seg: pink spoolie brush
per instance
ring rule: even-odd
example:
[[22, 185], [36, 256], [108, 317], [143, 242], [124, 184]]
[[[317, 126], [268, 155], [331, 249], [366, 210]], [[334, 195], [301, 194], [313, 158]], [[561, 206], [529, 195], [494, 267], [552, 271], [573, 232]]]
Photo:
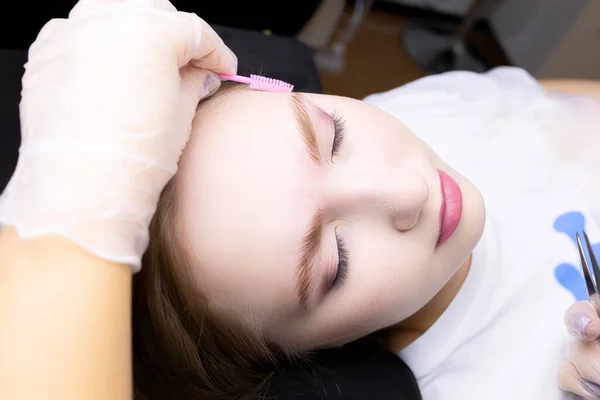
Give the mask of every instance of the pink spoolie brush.
[[271, 78], [255, 75], [250, 75], [250, 77], [246, 77], [238, 75], [219, 74], [220, 79], [237, 82], [249, 85], [249, 88], [255, 90], [271, 92], [290, 92], [293, 90], [294, 86], [283, 81]]

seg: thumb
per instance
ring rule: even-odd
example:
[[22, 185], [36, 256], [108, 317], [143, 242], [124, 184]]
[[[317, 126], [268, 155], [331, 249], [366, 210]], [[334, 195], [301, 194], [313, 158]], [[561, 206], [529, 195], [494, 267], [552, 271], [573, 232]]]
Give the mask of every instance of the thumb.
[[194, 108], [200, 100], [215, 93], [220, 86], [221, 81], [217, 74], [206, 69], [198, 68], [191, 64], [188, 64], [180, 70], [181, 81], [183, 86], [183, 88], [191, 102], [194, 102]]
[[600, 335], [600, 317], [591, 302], [587, 301], [581, 301], [575, 303], [569, 307], [565, 314], [565, 324], [569, 332], [578, 339], [584, 341], [592, 341], [597, 339]]
[[200, 68], [209, 69], [217, 73], [236, 74], [238, 62], [236, 55], [225, 45], [223, 41], [213, 29], [210, 25], [193, 13], [177, 12], [178, 18], [172, 21], [177, 24], [175, 41], [178, 51], [180, 65], [184, 65], [189, 62]]

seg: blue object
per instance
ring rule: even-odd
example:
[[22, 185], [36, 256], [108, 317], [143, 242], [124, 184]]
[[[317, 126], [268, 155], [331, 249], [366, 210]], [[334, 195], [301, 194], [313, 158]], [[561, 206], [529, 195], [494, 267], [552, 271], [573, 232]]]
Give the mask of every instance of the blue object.
[[[569, 263], [562, 263], [555, 268], [554, 273], [555, 277], [561, 286], [570, 291], [577, 301], [588, 300], [588, 295], [584, 279], [580, 267]], [[556, 232], [566, 234], [570, 239], [573, 244], [575, 250], [574, 254], [577, 254], [577, 245], [576, 236], [577, 232], [581, 232], [585, 229], [586, 221], [585, 217], [581, 212], [573, 211], [561, 215], [554, 221], [554, 228]], [[600, 253], [600, 242], [592, 245], [593, 249], [596, 254]]]

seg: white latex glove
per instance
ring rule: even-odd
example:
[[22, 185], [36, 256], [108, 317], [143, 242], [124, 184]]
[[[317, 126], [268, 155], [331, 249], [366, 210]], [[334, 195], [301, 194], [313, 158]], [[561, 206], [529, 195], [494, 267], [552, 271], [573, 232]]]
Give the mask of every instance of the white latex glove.
[[565, 314], [565, 322], [568, 330], [573, 335], [573, 339], [569, 342], [559, 374], [559, 381], [562, 388], [579, 395], [586, 399], [600, 399], [600, 319], [594, 306], [588, 301], [582, 301], [572, 305]]
[[46, 24], [31, 47], [24, 77], [20, 109], [22, 141], [17, 169], [0, 200], [0, 225], [13, 225], [22, 237], [29, 238], [45, 234], [61, 234], [102, 259], [132, 265], [137, 271], [148, 242], [148, 227], [162, 189], [176, 171], [178, 159], [187, 141], [198, 101], [221, 84], [215, 73], [236, 74], [238, 60], [212, 29], [196, 15], [179, 12], [166, 0], [80, 0], [66, 19], [52, 20]]

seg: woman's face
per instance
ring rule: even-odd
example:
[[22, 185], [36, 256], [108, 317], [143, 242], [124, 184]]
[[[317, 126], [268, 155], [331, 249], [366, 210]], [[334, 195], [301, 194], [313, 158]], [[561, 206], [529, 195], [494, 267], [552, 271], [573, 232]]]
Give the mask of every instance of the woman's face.
[[[402, 321], [425, 305], [444, 285], [467, 257], [480, 237], [484, 222], [484, 207], [480, 194], [472, 184], [437, 157], [432, 150], [398, 121], [384, 112], [357, 100], [326, 95], [269, 93], [244, 90], [232, 93], [207, 105], [194, 121], [192, 138], [182, 158], [178, 184], [181, 190], [184, 244], [193, 265], [193, 279], [209, 300], [210, 307], [227, 318], [241, 319], [259, 334], [274, 342], [300, 350], [345, 343]], [[457, 183], [463, 196], [457, 195], [453, 182]], [[455, 180], [443, 178], [445, 172]]]

